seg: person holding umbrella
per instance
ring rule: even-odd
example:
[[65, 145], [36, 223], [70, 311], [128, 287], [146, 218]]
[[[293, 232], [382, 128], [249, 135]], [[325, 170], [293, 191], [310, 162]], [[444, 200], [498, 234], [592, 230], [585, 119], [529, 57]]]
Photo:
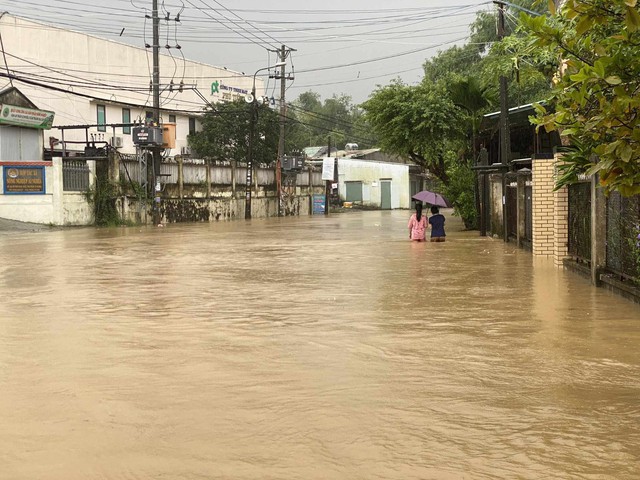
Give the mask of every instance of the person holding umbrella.
[[439, 207], [447, 208], [451, 206], [450, 202], [442, 195], [438, 193], [426, 190], [422, 190], [411, 197], [417, 202], [423, 202], [431, 206], [432, 218], [431, 216], [428, 222], [432, 227], [431, 238], [431, 242], [444, 242], [446, 235], [444, 229], [445, 217], [439, 213]]
[[426, 240], [426, 230], [427, 226], [426, 217], [422, 213], [422, 202], [416, 202], [415, 205], [416, 211], [411, 217], [408, 224], [409, 232], [409, 236], [410, 240], [415, 241], [421, 242]]
[[431, 208], [432, 215], [429, 219], [429, 223], [431, 226], [431, 242], [444, 242], [446, 237], [445, 230], [444, 231], [445, 218], [441, 213], [440, 215], [438, 206], [434, 205]]

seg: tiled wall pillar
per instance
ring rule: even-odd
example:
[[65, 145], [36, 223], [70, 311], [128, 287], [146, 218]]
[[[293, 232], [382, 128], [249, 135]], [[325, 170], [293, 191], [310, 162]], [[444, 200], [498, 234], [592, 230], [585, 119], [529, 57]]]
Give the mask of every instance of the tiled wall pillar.
[[563, 267], [563, 260], [568, 257], [568, 188], [564, 187], [554, 192], [554, 264], [559, 267]]
[[533, 207], [532, 221], [533, 227], [533, 240], [532, 251], [534, 256], [553, 257], [555, 246], [554, 238], [555, 226], [555, 213], [554, 204], [555, 200], [553, 190], [554, 186], [555, 158], [547, 159], [541, 158], [532, 160], [533, 199], [532, 197]]

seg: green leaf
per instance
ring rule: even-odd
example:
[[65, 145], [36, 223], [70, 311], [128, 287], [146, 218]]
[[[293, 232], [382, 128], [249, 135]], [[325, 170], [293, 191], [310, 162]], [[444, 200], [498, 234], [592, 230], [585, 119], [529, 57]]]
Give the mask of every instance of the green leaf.
[[594, 23], [593, 19], [589, 16], [583, 16], [579, 21], [576, 27], [576, 34], [580, 36], [585, 34], [592, 27]]
[[611, 75], [605, 79], [606, 82], [611, 85], [618, 85], [622, 83], [622, 81], [620, 77], [616, 75]]
[[[549, 12], [553, 15], [557, 14], [556, 13], [556, 8], [555, 1], [553, 0], [548, 0], [548, 4]], [[627, 0], [630, 1], [634, 1], [632, 0]]]
[[619, 152], [622, 160], [626, 163], [628, 163], [631, 159], [633, 155], [633, 148], [627, 143], [623, 143], [619, 149]]
[[620, 141], [616, 141], [606, 145], [606, 146], [604, 150], [604, 154], [607, 155], [614, 153], [619, 146], [620, 145]]
[[637, 31], [640, 26], [640, 15], [635, 8], [627, 7], [626, 10], [625, 21], [628, 28], [631, 33]]
[[636, 7], [637, 4], [637, 0], [625, 0], [625, 4], [629, 7]]

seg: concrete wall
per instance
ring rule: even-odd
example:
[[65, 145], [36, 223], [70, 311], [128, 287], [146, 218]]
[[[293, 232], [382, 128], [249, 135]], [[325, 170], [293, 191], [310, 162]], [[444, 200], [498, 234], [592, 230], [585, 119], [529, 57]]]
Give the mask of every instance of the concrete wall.
[[[5, 195], [3, 189], [3, 182], [0, 182], [0, 218], [32, 223], [58, 225], [88, 225], [93, 223], [93, 210], [86, 198], [84, 192], [63, 192], [63, 182], [62, 159], [54, 158], [52, 162], [37, 162], [45, 165], [45, 194], [15, 195]], [[88, 161], [90, 172], [90, 186], [95, 183], [95, 161]], [[7, 165], [2, 165], [3, 169], [11, 167]]]
[[[244, 219], [245, 211], [245, 203], [244, 198], [207, 198], [163, 199], [161, 206], [162, 223], [199, 222], [208, 222], [238, 220]], [[118, 208], [121, 216], [124, 220], [135, 223], [148, 223], [152, 217], [149, 205], [140, 203], [135, 197], [122, 197], [118, 202]], [[252, 198], [252, 218], [257, 219], [277, 216], [277, 209], [278, 205], [276, 196]], [[287, 200], [287, 208], [282, 210], [285, 215], [311, 215], [311, 195], [303, 193]], [[313, 193], [323, 193], [322, 189], [317, 188]]]
[[381, 180], [391, 180], [391, 209], [403, 208], [407, 209], [411, 208], [410, 199], [409, 165], [361, 160], [345, 159], [338, 159], [338, 182], [339, 194], [342, 200], [346, 199], [346, 181], [361, 181], [363, 190], [363, 205], [379, 208], [381, 200]]

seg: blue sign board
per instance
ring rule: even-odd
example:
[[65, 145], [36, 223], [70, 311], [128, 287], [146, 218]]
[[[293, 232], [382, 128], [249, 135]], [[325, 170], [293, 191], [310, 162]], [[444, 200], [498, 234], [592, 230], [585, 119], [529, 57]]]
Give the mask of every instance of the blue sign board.
[[326, 198], [324, 194], [314, 194], [312, 197], [313, 206], [312, 204], [312, 214], [324, 214], [326, 205]]
[[3, 170], [4, 194], [9, 195], [13, 194], [17, 195], [32, 194], [45, 194], [45, 166], [4, 166]]

